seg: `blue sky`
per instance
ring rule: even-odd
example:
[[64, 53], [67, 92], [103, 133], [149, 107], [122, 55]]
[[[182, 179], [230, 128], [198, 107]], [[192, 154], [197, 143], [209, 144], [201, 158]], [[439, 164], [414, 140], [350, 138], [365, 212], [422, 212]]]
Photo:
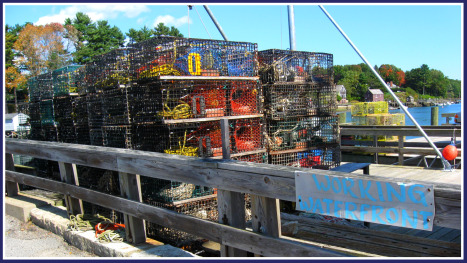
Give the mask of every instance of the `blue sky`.
[[[453, 5], [368, 5], [360, 5], [324, 4], [325, 8], [372, 65], [393, 64], [406, 71], [426, 64], [433, 69], [440, 69], [447, 77], [461, 80], [463, 61], [463, 33], [462, 29], [463, 19], [463, 6], [459, 4]], [[223, 39], [201, 4], [196, 6], [189, 12], [190, 23], [188, 26], [188, 9], [186, 4], [167, 5], [135, 4], [87, 4], [61, 5], [4, 4], [4, 23], [10, 25], [29, 23], [44, 24], [51, 22], [63, 22], [66, 17], [73, 17], [79, 11], [86, 13], [94, 20], [107, 19], [110, 25], [116, 25], [124, 34], [131, 28], [139, 29], [145, 25], [152, 29], [157, 22], [163, 22], [167, 25], [177, 27], [185, 37]], [[289, 48], [289, 40], [287, 6], [279, 4], [265, 5], [242, 4], [234, 5], [229, 4], [217, 5], [208, 5], [228, 38], [233, 41], [244, 41], [258, 43], [258, 50], [274, 48], [285, 49]], [[328, 19], [317, 5], [295, 4], [294, 8], [296, 37], [296, 49], [302, 51], [324, 52], [334, 54], [334, 65], [357, 64], [363, 62]]]

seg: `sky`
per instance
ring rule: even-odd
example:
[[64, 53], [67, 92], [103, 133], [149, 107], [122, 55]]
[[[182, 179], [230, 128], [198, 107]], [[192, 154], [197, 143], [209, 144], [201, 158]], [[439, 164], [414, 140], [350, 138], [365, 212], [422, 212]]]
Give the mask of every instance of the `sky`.
[[[461, 80], [463, 73], [463, 4], [426, 5], [374, 4], [323, 4], [324, 7], [365, 57], [373, 65], [392, 64], [406, 71], [419, 67], [425, 63], [432, 69], [441, 70], [448, 78]], [[193, 4], [191, 11], [186, 4], [165, 5], [161, 4], [52, 4], [43, 4], [37, 5], [29, 4], [3, 4], [4, 24], [12, 25], [30, 22], [39, 25], [55, 22], [63, 23], [67, 17], [74, 18], [77, 12], [83, 12], [89, 15], [93, 21], [107, 20], [111, 26], [116, 26], [125, 34], [130, 28], [139, 29], [145, 26], [152, 29], [159, 21], [168, 26], [176, 26], [185, 37], [208, 39], [223, 39], [202, 4]], [[257, 43], [259, 51], [273, 48], [282, 49], [290, 49], [287, 4], [251, 4], [209, 4], [209, 7], [229, 40]], [[294, 4], [296, 50], [303, 51], [331, 53], [335, 65], [359, 64], [363, 61], [334, 26], [317, 4]]]

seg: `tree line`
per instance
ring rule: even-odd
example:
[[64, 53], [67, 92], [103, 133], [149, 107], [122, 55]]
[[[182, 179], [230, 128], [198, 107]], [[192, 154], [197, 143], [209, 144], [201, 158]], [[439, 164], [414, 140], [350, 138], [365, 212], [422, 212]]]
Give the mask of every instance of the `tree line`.
[[[384, 64], [380, 66], [375, 65], [374, 68], [379, 74], [385, 82], [391, 84], [395, 87], [393, 91], [405, 92], [409, 95], [413, 96], [417, 99], [427, 99], [432, 97], [445, 98], [461, 98], [461, 81], [450, 79], [439, 70], [429, 68], [425, 63], [418, 68], [411, 69], [405, 72], [394, 65]], [[386, 90], [381, 83], [366, 64], [363, 63], [354, 65], [334, 65], [334, 82], [338, 85], [344, 85], [347, 92], [347, 99], [350, 101], [355, 100], [362, 101], [366, 92], [369, 88], [374, 89], [379, 89], [386, 93]]]
[[[34, 25], [29, 22], [23, 25], [5, 26], [5, 66], [6, 100], [10, 101], [27, 100], [26, 79], [50, 71], [72, 64], [82, 65], [91, 61], [96, 56], [106, 53], [112, 49], [142, 41], [155, 36], [166, 35], [170, 36], [183, 37], [177, 28], [165, 26], [162, 22], [152, 29], [145, 26], [139, 29], [130, 28], [124, 35], [118, 27], [109, 25], [108, 20], [100, 20], [93, 22], [89, 16], [80, 12], [72, 18], [67, 18], [63, 24], [57, 23], [52, 23], [45, 25]], [[460, 97], [461, 87], [460, 81], [447, 78], [441, 71], [430, 68], [426, 65], [405, 72], [393, 65], [385, 64], [375, 68], [386, 82], [391, 82], [402, 90], [426, 97], [432, 96], [441, 97]], [[366, 91], [370, 88], [385, 90], [382, 85], [367, 66], [363, 63], [355, 65], [334, 65], [335, 83], [345, 85], [348, 100], [362, 100]]]

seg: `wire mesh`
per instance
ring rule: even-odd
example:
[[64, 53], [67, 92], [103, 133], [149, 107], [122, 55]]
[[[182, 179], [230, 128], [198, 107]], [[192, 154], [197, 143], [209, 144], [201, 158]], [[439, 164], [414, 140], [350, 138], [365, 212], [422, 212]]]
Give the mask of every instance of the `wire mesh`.
[[287, 166], [308, 168], [321, 169], [325, 169], [327, 170], [336, 167], [340, 165], [340, 153], [338, 145], [331, 145], [327, 147], [320, 147], [315, 149], [302, 151], [298, 152], [284, 153], [279, 153], [269, 152], [269, 163], [271, 164]]
[[55, 115], [54, 111], [53, 100], [52, 99], [48, 99], [46, 100], [42, 100], [39, 102], [40, 108], [40, 119], [41, 125], [54, 125], [55, 123]]
[[243, 42], [239, 42], [185, 38], [167, 37], [154, 37], [154, 38], [131, 45], [130, 57], [131, 63], [130, 70], [134, 75], [134, 79], [141, 81], [150, 80], [162, 75], [195, 76], [257, 76], [257, 44]]
[[300, 117], [277, 121], [273, 120], [269, 120], [267, 123], [267, 133], [265, 134], [267, 147], [270, 151], [279, 151], [295, 149], [297, 150], [326, 145], [327, 144], [337, 142], [338, 128], [338, 120], [337, 116], [332, 116], [322, 117], [314, 116], [312, 117]]
[[39, 90], [40, 96], [40, 100], [46, 100], [53, 99], [53, 81], [52, 72], [48, 72], [40, 75], [36, 77], [37, 79], [37, 87]]
[[32, 77], [27, 80], [27, 85], [29, 96], [29, 102], [31, 103], [40, 101], [40, 89], [37, 82], [37, 77]]
[[54, 97], [58, 97], [63, 96], [70, 95], [70, 93], [77, 93], [78, 89], [77, 88], [77, 81], [76, 77], [77, 75], [73, 72], [83, 66], [77, 65], [69, 65], [53, 71], [52, 70], [53, 88]]
[[119, 49], [114, 49], [104, 54], [98, 56], [93, 59], [95, 61], [92, 63], [91, 72], [88, 72], [93, 75], [92, 79], [92, 83], [97, 91], [116, 88], [121, 87], [121, 85], [125, 86], [126, 84], [130, 83], [130, 65], [129, 54], [130, 52], [128, 48], [117, 48]]
[[259, 74], [260, 78], [263, 83], [288, 82], [304, 82], [333, 83], [333, 54], [287, 50], [271, 49], [258, 52], [259, 70]]
[[351, 115], [354, 116], [365, 116], [369, 114], [385, 114], [389, 113], [388, 103], [385, 101], [380, 101], [378, 102], [364, 102], [356, 103], [352, 104], [351, 111]]
[[87, 100], [87, 108], [88, 124], [91, 130], [92, 129], [99, 129], [104, 125], [103, 106], [103, 101], [102, 94], [96, 93], [91, 93], [86, 96]]
[[131, 125], [120, 125], [118, 126], [102, 126], [102, 130], [103, 146], [110, 147], [119, 148], [132, 149], [132, 140]]

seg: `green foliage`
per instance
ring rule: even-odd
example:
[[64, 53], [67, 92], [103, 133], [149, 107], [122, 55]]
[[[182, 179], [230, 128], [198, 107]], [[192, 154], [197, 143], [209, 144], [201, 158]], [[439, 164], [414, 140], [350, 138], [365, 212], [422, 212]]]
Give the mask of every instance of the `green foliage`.
[[134, 30], [136, 29], [131, 28], [127, 34], [126, 32], [126, 36], [128, 36], [130, 40], [130, 44], [131, 44], [143, 41], [148, 39], [151, 38], [154, 33], [155, 32], [145, 26], [139, 30]]
[[180, 33], [178, 29], [173, 26], [170, 27], [170, 28], [166, 26], [162, 23], [159, 23], [154, 29], [154, 35], [157, 36], [162, 36], [160, 35], [179, 37], [183, 37], [183, 34]]
[[106, 20], [100, 20], [96, 22], [92, 22], [89, 16], [79, 11], [73, 19], [67, 18], [65, 21], [65, 25], [72, 25], [79, 33], [76, 37], [75, 49], [76, 50], [73, 55], [75, 63], [82, 64], [92, 61], [93, 57], [107, 52], [114, 48], [122, 47], [124, 42], [124, 36], [118, 27], [115, 26], [111, 27]]
[[18, 38], [19, 32], [28, 24], [33, 24], [29, 22], [28, 22], [21, 26], [17, 24], [13, 27], [8, 25], [5, 25], [5, 68], [10, 68], [8, 67], [14, 66], [13, 61], [15, 57], [19, 55], [16, 51], [13, 50], [13, 46], [16, 41]]
[[425, 95], [429, 95], [437, 97], [446, 97], [449, 89], [451, 88], [451, 83], [449, 79], [439, 70], [431, 69], [424, 63], [420, 68], [416, 68], [406, 72], [406, 86], [411, 88], [420, 94]]

